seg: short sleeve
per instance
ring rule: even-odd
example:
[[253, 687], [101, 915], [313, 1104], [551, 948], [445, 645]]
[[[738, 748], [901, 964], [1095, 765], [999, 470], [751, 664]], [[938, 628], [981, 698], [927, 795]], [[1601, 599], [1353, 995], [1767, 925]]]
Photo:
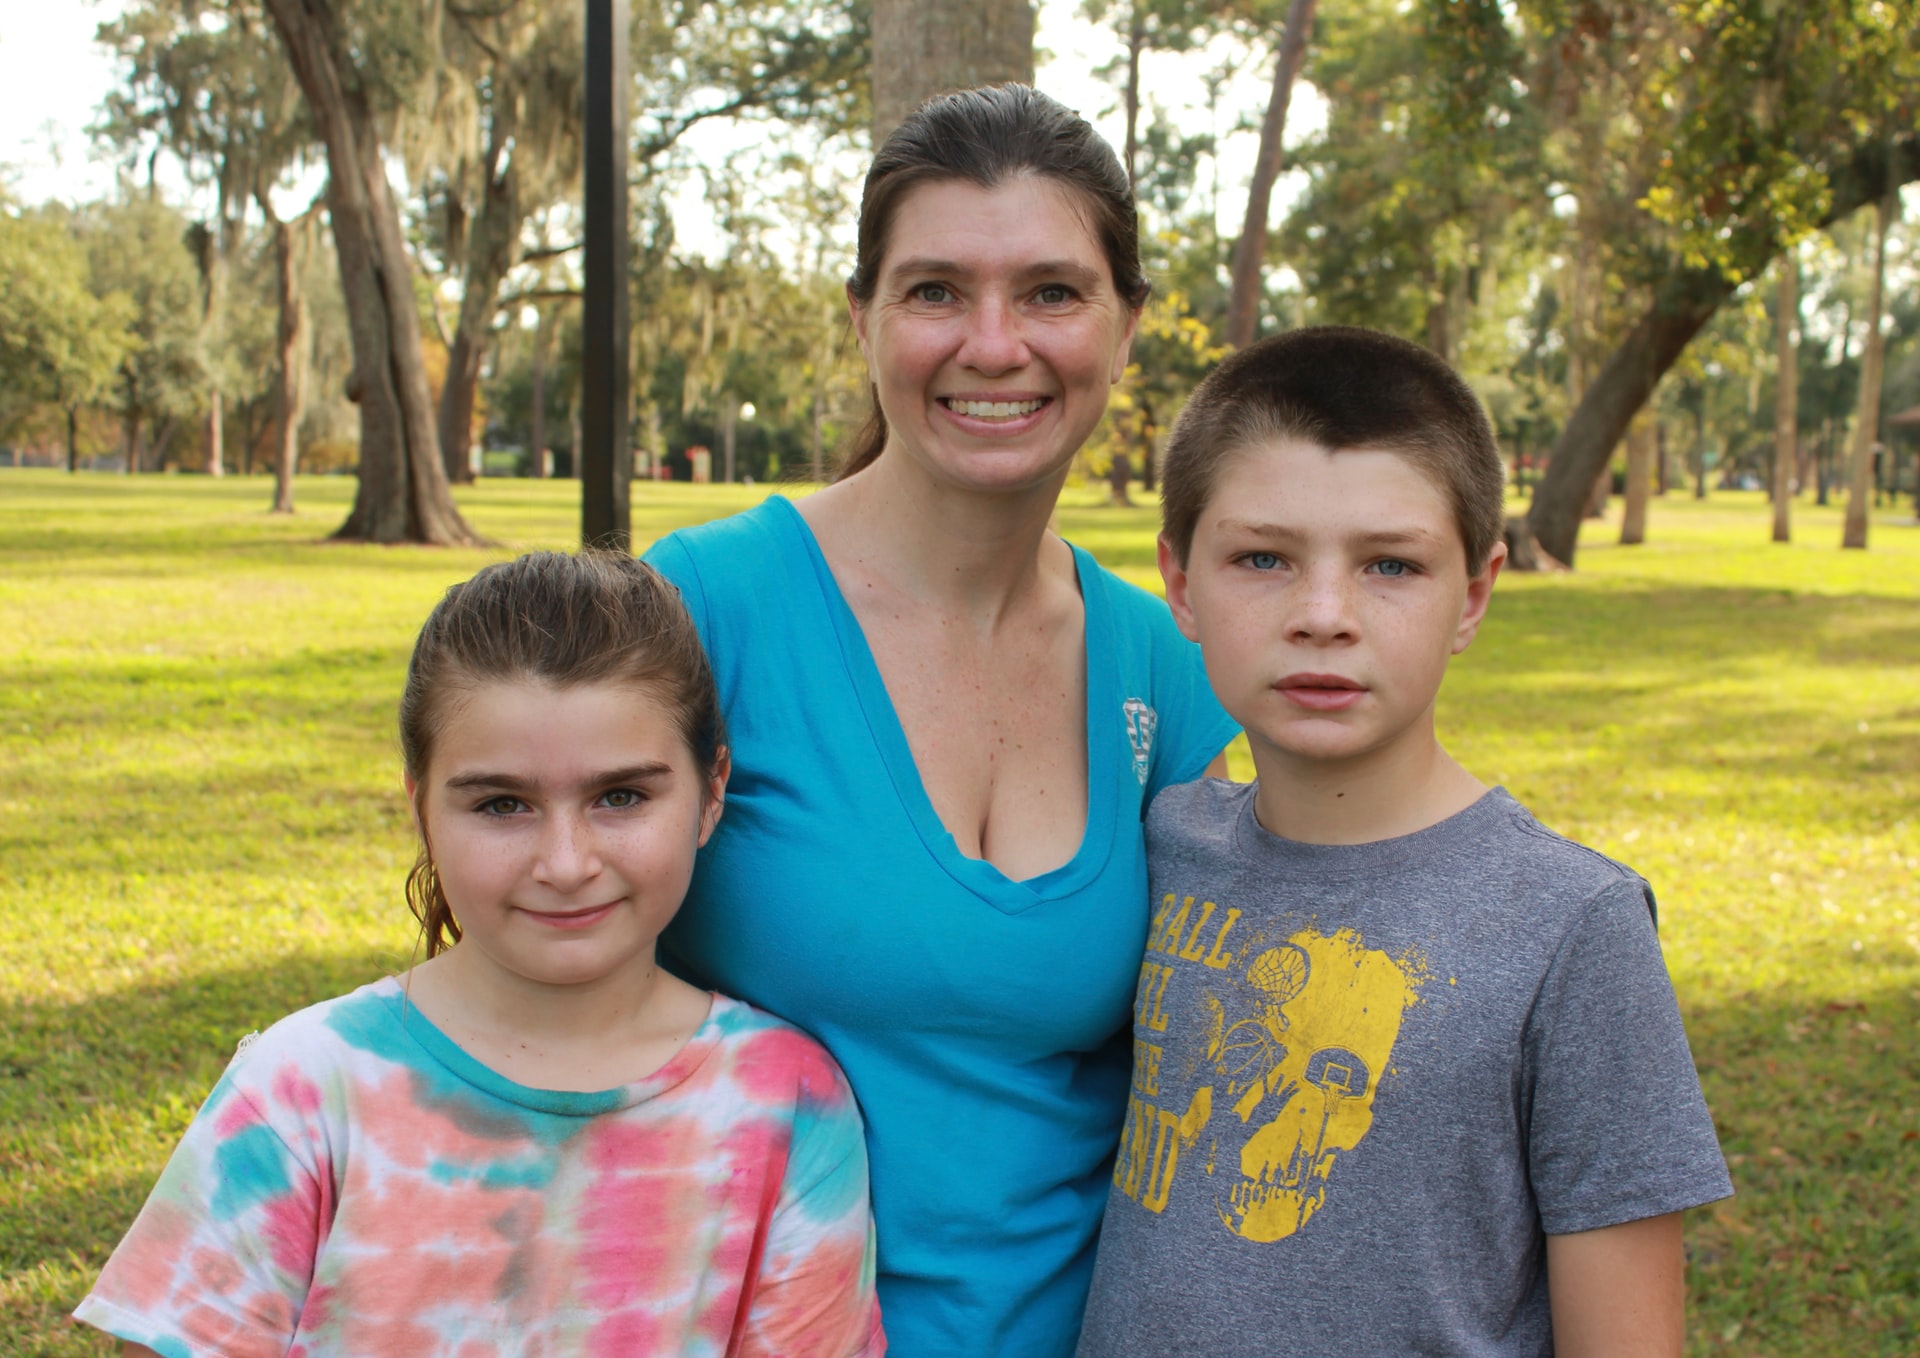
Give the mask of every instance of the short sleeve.
[[706, 597], [694, 556], [678, 535], [674, 534], [657, 540], [643, 555], [642, 560], [651, 566], [678, 589], [703, 639], [709, 639], [709, 620], [707, 616]]
[[1729, 1197], [1732, 1187], [1695, 1071], [1674, 994], [1655, 935], [1645, 884], [1626, 876], [1597, 894], [1566, 935], [1552, 960], [1526, 1027], [1523, 1063], [1528, 1129], [1528, 1167], [1545, 1232], [1566, 1234], [1630, 1222]]
[[768, 1234], [745, 1335], [738, 1352], [745, 1358], [877, 1358], [886, 1351], [876, 1292], [876, 1239], [871, 1211], [864, 1129], [850, 1086], [830, 1058], [816, 1048], [819, 1064], [802, 1083], [787, 1160]]
[[[168, 1354], [219, 1354], [231, 1358], [285, 1358], [306, 1299], [317, 1253], [323, 1193], [321, 1177], [262, 1111], [264, 1105], [230, 1067], [186, 1132], [133, 1225], [112, 1255], [91, 1292], [75, 1311], [75, 1317], [116, 1337]], [[256, 1075], [265, 1058], [255, 1052], [237, 1069]]]
[[1218, 703], [1207, 677], [1200, 647], [1181, 634], [1165, 602], [1148, 595], [1144, 621], [1151, 649], [1154, 707], [1158, 715], [1159, 732], [1147, 783], [1146, 804], [1163, 788], [1200, 778], [1209, 764], [1240, 732], [1240, 728]]

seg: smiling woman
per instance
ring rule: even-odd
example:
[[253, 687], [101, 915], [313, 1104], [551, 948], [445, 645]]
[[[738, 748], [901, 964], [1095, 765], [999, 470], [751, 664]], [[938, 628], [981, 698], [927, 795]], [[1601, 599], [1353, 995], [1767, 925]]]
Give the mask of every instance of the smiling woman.
[[876, 405], [838, 483], [795, 505], [785, 500], [665, 539], [648, 557], [681, 587], [712, 656], [734, 745], [728, 809], [662, 948], [688, 975], [751, 999], [819, 1037], [847, 1071], [868, 1122], [880, 1245], [878, 1285], [895, 1354], [1051, 1358], [1074, 1351], [1127, 1084], [1126, 1024], [1147, 925], [1142, 811], [1161, 787], [1197, 776], [1234, 733], [1163, 603], [1121, 582], [1047, 528], [1074, 454], [1101, 418], [1145, 299], [1131, 193], [1115, 155], [1078, 116], [1025, 86], [946, 95], [920, 108], [881, 149], [866, 180], [849, 302]]

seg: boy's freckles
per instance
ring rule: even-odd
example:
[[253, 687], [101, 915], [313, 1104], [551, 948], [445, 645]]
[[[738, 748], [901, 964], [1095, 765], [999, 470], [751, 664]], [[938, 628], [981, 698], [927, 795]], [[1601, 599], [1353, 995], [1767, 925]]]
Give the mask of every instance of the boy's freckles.
[[1257, 754], [1342, 764], [1433, 742], [1432, 707], [1449, 658], [1469, 643], [1485, 608], [1497, 563], [1470, 579], [1459, 531], [1446, 496], [1426, 474], [1397, 452], [1327, 449], [1297, 440], [1279, 440], [1237, 452], [1223, 464], [1199, 519], [1184, 570], [1163, 551], [1169, 601], [1184, 631], [1202, 643], [1209, 677], [1227, 710], [1245, 726]]

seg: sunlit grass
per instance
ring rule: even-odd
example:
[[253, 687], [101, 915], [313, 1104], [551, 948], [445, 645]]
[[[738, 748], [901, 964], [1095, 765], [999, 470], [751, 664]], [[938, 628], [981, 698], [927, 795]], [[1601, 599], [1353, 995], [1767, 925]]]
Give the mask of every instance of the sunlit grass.
[[[576, 540], [577, 485], [492, 481], [460, 493], [464, 511], [499, 546], [481, 550], [375, 548], [322, 543], [347, 510], [350, 480], [302, 480], [295, 519], [269, 517], [263, 481], [0, 472], [0, 1024], [0, 1354], [99, 1354], [104, 1346], [60, 1321], [127, 1222], [169, 1147], [242, 1033], [404, 962], [412, 940], [397, 885], [412, 854], [392, 735], [392, 710], [412, 633], [443, 587], [509, 551]], [[1507, 785], [1548, 823], [1634, 865], [1655, 883], [1665, 947], [1741, 1195], [1691, 1221], [1693, 1353], [1762, 1355], [1909, 1354], [1920, 1350], [1920, 898], [1920, 534], [1906, 505], [1877, 521], [1870, 552], [1839, 552], [1839, 509], [1797, 505], [1796, 543], [1773, 546], [1758, 495], [1657, 500], [1647, 546], [1617, 548], [1612, 523], [1589, 524], [1576, 574], [1502, 578], [1488, 626], [1448, 679], [1440, 717], [1447, 742], [1474, 769]], [[1152, 507], [1113, 511], [1096, 488], [1069, 492], [1061, 527], [1132, 579], [1154, 588]], [[767, 488], [637, 486], [635, 535], [642, 538], [756, 502]]]

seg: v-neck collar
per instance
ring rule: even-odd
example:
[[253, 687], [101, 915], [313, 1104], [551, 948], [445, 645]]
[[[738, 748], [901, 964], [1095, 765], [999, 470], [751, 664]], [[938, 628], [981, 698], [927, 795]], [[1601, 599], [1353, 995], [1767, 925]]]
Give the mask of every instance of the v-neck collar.
[[1121, 712], [1116, 683], [1111, 614], [1095, 596], [1103, 585], [1097, 565], [1088, 553], [1070, 543], [1083, 605], [1087, 771], [1087, 819], [1078, 849], [1064, 864], [1031, 878], [1015, 882], [989, 861], [964, 855], [930, 801], [897, 713], [860, 624], [839, 587], [811, 529], [792, 502], [776, 495], [765, 502], [812, 566], [821, 602], [831, 622], [851, 687], [898, 800], [931, 858], [957, 882], [1005, 914], [1018, 914], [1046, 900], [1072, 895], [1100, 876], [1113, 845], [1118, 752], [1110, 725], [1098, 722], [1099, 714]]

